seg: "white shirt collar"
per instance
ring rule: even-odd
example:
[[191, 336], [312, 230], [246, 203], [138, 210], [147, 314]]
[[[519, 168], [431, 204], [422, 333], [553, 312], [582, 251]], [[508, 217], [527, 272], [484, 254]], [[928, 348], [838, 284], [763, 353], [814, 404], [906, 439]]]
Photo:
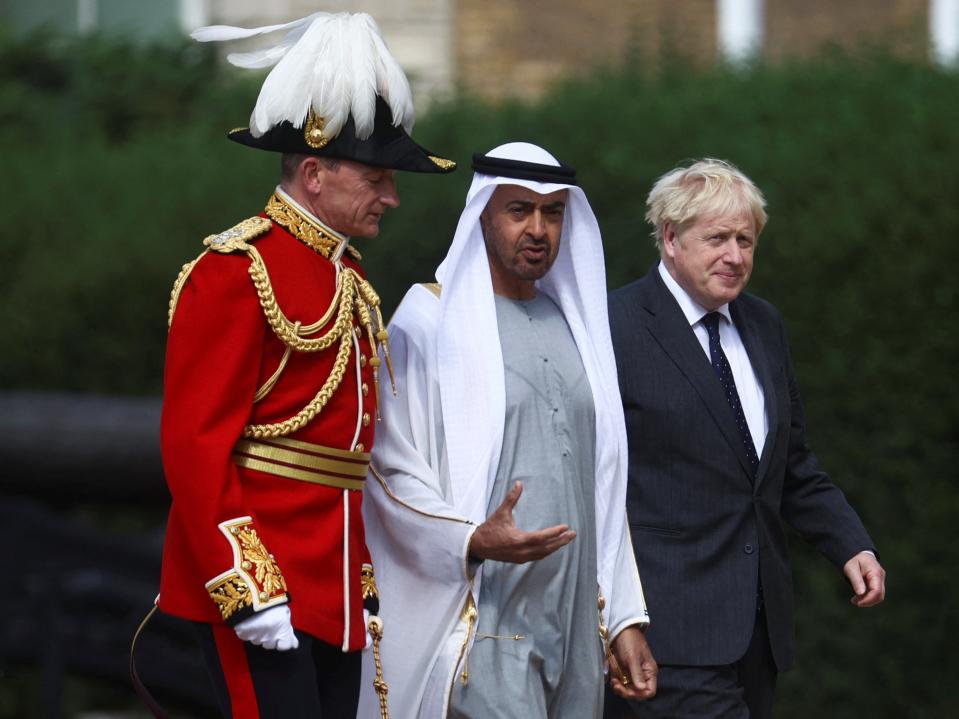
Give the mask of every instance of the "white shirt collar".
[[[696, 302], [690, 296], [678, 283], [672, 276], [661, 259], [658, 268], [659, 272], [667, 288], [677, 301], [691, 327], [701, 320], [709, 312]], [[732, 323], [728, 302], [715, 310], [723, 316], [728, 322]]]

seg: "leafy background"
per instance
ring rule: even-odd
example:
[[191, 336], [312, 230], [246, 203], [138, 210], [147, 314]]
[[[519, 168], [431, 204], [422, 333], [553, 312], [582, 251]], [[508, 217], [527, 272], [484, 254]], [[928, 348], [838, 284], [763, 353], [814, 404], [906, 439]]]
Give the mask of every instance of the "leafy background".
[[[458, 161], [462, 170], [449, 177], [401, 176], [402, 207], [385, 218], [379, 239], [358, 243], [388, 314], [412, 282], [429, 281], [448, 244], [469, 182], [469, 154], [513, 139], [535, 140], [575, 167], [603, 227], [610, 289], [644, 274], [656, 256], [642, 216], [645, 196], [654, 179], [684, 159], [710, 156], [730, 159], [756, 180], [768, 197], [771, 220], [761, 240], [751, 290], [777, 304], [786, 320], [807, 411], [811, 443], [870, 528], [889, 574], [887, 603], [875, 610], [857, 611], [846, 602], [850, 590], [834, 567], [796, 540], [798, 668], [780, 679], [777, 717], [942, 717], [956, 714], [959, 654], [950, 646], [959, 629], [957, 446], [959, 344], [956, 331], [959, 245], [959, 74], [866, 51], [749, 68], [696, 69], [668, 57], [653, 71], [638, 71], [630, 58], [557, 86], [539, 101], [488, 104], [466, 97], [433, 106], [413, 133], [422, 144]], [[223, 130], [245, 123], [259, 82], [224, 69], [206, 48], [172, 43], [138, 47], [101, 39], [0, 35], [0, 150], [6, 174], [0, 216], [0, 317], [5, 337], [0, 389], [159, 395], [169, 289], [181, 265], [199, 252], [201, 239], [259, 211], [278, 177], [278, 158], [227, 142]], [[129, 688], [95, 694], [100, 704], [129, 702]], [[92, 701], [90, 692], [73, 690], [77, 706]]]

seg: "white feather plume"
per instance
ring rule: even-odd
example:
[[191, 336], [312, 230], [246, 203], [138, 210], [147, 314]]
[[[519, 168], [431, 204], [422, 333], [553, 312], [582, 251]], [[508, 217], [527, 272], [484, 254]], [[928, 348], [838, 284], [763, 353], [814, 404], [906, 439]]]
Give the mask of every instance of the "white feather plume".
[[349, 67], [353, 89], [351, 109], [355, 124], [357, 136], [362, 139], [372, 133], [375, 113], [375, 99], [377, 92], [376, 61], [374, 53], [375, 48], [371, 38], [379, 32], [369, 15], [353, 15], [350, 19], [351, 35], [358, 38], [363, 38], [363, 42], [352, 42], [348, 48], [350, 56]]
[[315, 13], [309, 16], [288, 23], [272, 25], [249, 29], [220, 25], [203, 27], [193, 31], [190, 35], [194, 40], [201, 42], [238, 40], [286, 29], [295, 29], [309, 24], [317, 16], [325, 13]]
[[190, 36], [201, 42], [238, 40], [285, 30], [283, 38], [273, 45], [253, 51], [227, 55], [231, 64], [248, 69], [273, 67], [263, 84], [250, 120], [251, 133], [258, 137], [285, 120], [302, 128], [311, 109], [324, 120], [324, 133], [335, 138], [352, 113], [358, 139], [367, 139], [374, 129], [376, 94], [381, 95], [390, 107], [394, 125], [402, 125], [407, 132], [411, 131], [415, 119], [410, 88], [407, 78], [389, 51], [373, 18], [364, 13], [319, 13], [288, 23], [248, 29], [225, 26], [212, 26], [195, 30]]
[[[372, 33], [371, 38], [375, 46], [374, 54], [376, 59], [377, 69], [377, 91], [391, 107], [394, 125], [402, 124], [405, 130], [409, 133], [412, 129], [415, 119], [415, 115], [410, 87], [406, 75], [392, 56], [380, 34], [376, 31]], [[375, 29], [375, 22], [370, 18]]]

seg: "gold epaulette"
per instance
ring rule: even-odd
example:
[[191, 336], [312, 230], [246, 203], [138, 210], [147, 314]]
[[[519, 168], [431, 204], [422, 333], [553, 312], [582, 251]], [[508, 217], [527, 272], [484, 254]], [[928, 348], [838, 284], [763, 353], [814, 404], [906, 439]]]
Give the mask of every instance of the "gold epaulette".
[[248, 243], [267, 233], [272, 228], [272, 222], [265, 217], [253, 216], [218, 234], [207, 236], [202, 243], [211, 250], [223, 253], [229, 253], [239, 250], [248, 250]]
[[244, 220], [229, 229], [217, 234], [208, 236], [203, 240], [203, 244], [206, 248], [199, 256], [190, 262], [183, 265], [173, 285], [168, 310], [168, 329], [170, 328], [179, 297], [186, 282], [196, 263], [210, 250], [222, 253], [230, 253], [240, 250], [245, 251], [249, 249], [249, 243], [268, 232], [272, 227], [271, 221], [266, 218], [255, 216]]

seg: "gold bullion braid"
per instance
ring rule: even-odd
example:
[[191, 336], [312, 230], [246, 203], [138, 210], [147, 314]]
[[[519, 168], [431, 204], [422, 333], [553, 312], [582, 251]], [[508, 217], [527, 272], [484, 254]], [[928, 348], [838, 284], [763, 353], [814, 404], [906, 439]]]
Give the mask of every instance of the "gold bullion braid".
[[348, 330], [340, 338], [340, 343], [332, 371], [317, 394], [309, 404], [292, 417], [282, 422], [270, 424], [247, 425], [243, 431], [243, 437], [259, 439], [285, 436], [297, 431], [313, 420], [325, 406], [343, 379], [352, 349], [352, 332]]
[[252, 261], [249, 270], [266, 318], [278, 339], [293, 350], [303, 352], [315, 352], [327, 349], [345, 332], [350, 332], [354, 297], [354, 276], [350, 269], [342, 272], [337, 283], [338, 287], [333, 299], [334, 304], [339, 300], [339, 309], [335, 323], [327, 333], [315, 338], [307, 339], [301, 336], [298, 325], [287, 318], [278, 305], [266, 267], [259, 253], [251, 246], [248, 251]]
[[192, 270], [198, 261], [208, 250], [204, 250], [197, 258], [190, 262], [183, 265], [174, 283], [171, 293], [168, 310], [168, 331], [171, 326], [176, 307], [181, 293]]

